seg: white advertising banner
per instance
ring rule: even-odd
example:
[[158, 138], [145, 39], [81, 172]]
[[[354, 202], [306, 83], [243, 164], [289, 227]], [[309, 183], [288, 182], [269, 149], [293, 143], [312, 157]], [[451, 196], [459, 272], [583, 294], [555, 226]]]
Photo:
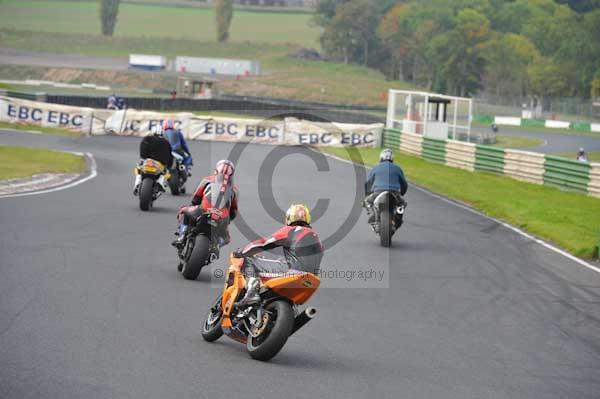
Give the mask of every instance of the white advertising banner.
[[89, 133], [91, 129], [90, 125], [91, 123], [94, 110], [90, 108], [75, 107], [31, 101], [6, 97], [0, 97], [0, 122], [17, 123], [35, 125], [45, 127], [50, 127], [67, 129], [84, 133]]
[[519, 126], [521, 125], [521, 118], [515, 117], [502, 117], [496, 116], [494, 122], [498, 125]]
[[372, 124], [368, 125], [356, 124], [352, 124], [313, 122], [291, 118], [285, 119], [285, 139], [284, 144], [289, 145], [333, 146], [344, 147], [372, 147], [380, 145], [383, 128], [384, 124]]
[[64, 128], [87, 134], [97, 135], [114, 134], [112, 135], [142, 137], [150, 134], [153, 128], [160, 125], [167, 118], [171, 118], [180, 123], [185, 139], [209, 141], [242, 142], [277, 145], [295, 145], [371, 147], [380, 145], [384, 124], [370, 124], [372, 125], [314, 122], [289, 118], [282, 120], [267, 120], [224, 117], [201, 116], [190, 113], [163, 113], [152, 111], [141, 111], [132, 109], [116, 111], [65, 106], [10, 98], [0, 96], [0, 121], [12, 123], [21, 123]]
[[568, 129], [570, 126], [570, 122], [554, 120], [546, 120], [545, 123], [545, 127], [550, 128], [557, 128]]

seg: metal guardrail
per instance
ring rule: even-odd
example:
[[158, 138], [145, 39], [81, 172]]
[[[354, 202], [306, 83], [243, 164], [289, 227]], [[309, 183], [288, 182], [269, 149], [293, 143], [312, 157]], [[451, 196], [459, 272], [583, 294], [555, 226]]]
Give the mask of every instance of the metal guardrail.
[[382, 143], [384, 147], [395, 149], [399, 149], [401, 141], [401, 134], [400, 130], [396, 129], [385, 129], [383, 135]]
[[499, 148], [483, 145], [475, 145], [453, 140], [443, 140], [428, 138], [418, 134], [404, 133], [397, 129], [385, 129], [383, 135], [382, 142], [384, 146], [422, 157], [427, 160], [472, 171], [485, 171], [507, 176], [518, 180], [536, 184], [548, 185], [563, 190], [575, 191], [588, 194], [600, 198], [600, 163], [581, 162], [561, 157], [531, 152]]
[[504, 157], [505, 153], [504, 149], [482, 145], [477, 145], [475, 153], [475, 164], [474, 166], [475, 170], [492, 172], [493, 173], [503, 174], [504, 168]]
[[590, 176], [591, 165], [588, 163], [576, 161], [560, 157], [546, 155], [544, 166], [545, 171], [544, 176], [544, 184], [563, 189], [567, 189], [587, 193]]
[[444, 140], [430, 138], [424, 137], [422, 146], [423, 144], [422, 154], [423, 158], [427, 160], [439, 163], [446, 163], [446, 141]]

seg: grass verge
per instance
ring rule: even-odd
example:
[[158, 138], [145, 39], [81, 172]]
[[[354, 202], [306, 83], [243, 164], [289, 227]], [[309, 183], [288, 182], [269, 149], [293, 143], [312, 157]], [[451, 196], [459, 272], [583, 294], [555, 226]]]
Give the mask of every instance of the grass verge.
[[[589, 161], [592, 162], [600, 162], [600, 151], [596, 152], [589, 152], [587, 153]], [[576, 154], [573, 152], [568, 152], [570, 153], [551, 154], [554, 155], [565, 157], [571, 159], [576, 159]]]
[[506, 135], [496, 135], [497, 142], [492, 146], [511, 149], [529, 148], [539, 146], [545, 142], [541, 139], [533, 137], [514, 136]]
[[[464, 202], [488, 215], [500, 219], [556, 244], [578, 257], [589, 259], [597, 257], [597, 249], [600, 220], [600, 200], [583, 194], [564, 192], [545, 186], [521, 182], [505, 177], [482, 172], [470, 172], [437, 164], [412, 156], [396, 153], [396, 162], [401, 165], [409, 180], [439, 194]], [[372, 165], [378, 162], [379, 149], [361, 149], [353, 155], [353, 161], [367, 165]], [[322, 148], [322, 150], [337, 156], [349, 159], [347, 151], [342, 148]]]
[[0, 122], [0, 129], [4, 129], [20, 131], [27, 132], [33, 132], [52, 135], [73, 136], [81, 136], [81, 134], [77, 132], [65, 129], [58, 128], [42, 127], [37, 125], [29, 124], [16, 124], [4, 122]]
[[37, 174], [44, 173], [79, 173], [84, 171], [86, 167], [86, 163], [83, 157], [67, 153], [43, 149], [39, 149], [11, 146], [0, 146], [0, 180], [27, 177]]

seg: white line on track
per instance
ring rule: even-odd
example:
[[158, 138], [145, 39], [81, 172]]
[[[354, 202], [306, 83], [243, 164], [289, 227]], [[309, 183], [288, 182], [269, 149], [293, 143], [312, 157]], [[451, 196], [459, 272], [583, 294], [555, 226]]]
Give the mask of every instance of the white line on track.
[[[559, 248], [524, 231], [514, 226], [476, 210], [467, 205], [434, 193], [420, 186], [410, 183], [410, 186], [424, 193], [442, 201], [455, 206], [482, 217], [495, 222], [500, 225], [532, 241], [581, 265], [600, 274], [600, 268], [589, 263]], [[349, 160], [330, 154], [321, 152], [326, 156], [345, 163], [361, 166], [367, 169], [371, 169], [370, 167], [363, 165], [357, 164]], [[320, 152], [316, 149], [308, 147], [313, 151]]]
[[52, 188], [41, 190], [22, 193], [12, 194], [0, 196], [0, 199], [9, 198], [28, 196], [37, 195], [55, 192], [60, 191], [74, 187], [90, 180], [97, 176], [97, 165], [94, 157], [92, 153], [69, 152], [76, 155], [83, 156], [87, 157], [90, 161], [90, 170], [88, 175], [82, 178], [68, 184]]

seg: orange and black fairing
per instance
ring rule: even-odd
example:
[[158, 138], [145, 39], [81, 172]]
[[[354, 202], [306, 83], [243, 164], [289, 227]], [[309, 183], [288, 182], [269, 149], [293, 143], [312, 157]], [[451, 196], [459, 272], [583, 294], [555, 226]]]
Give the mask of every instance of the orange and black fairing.
[[241, 271], [245, 260], [230, 256], [230, 265], [225, 280], [222, 299], [222, 306], [223, 312], [222, 327], [225, 329], [231, 329], [232, 326], [230, 318], [231, 312], [234, 304], [238, 299], [239, 294], [245, 287], [246, 281]]
[[[291, 272], [289, 273], [268, 275], [264, 274], [260, 276], [261, 284], [261, 292], [268, 289], [278, 296], [285, 298], [295, 305], [300, 305], [305, 303], [316, 291], [320, 285], [320, 281], [319, 277], [312, 273], [306, 272]], [[236, 258], [231, 255], [229, 268], [225, 278], [221, 305], [223, 313], [221, 324], [223, 331], [232, 338], [241, 342], [245, 342], [246, 337], [237, 335], [232, 327], [231, 316], [234, 304], [240, 299], [240, 293], [245, 289], [246, 281], [242, 272], [244, 265], [244, 259]]]
[[306, 272], [289, 275], [287, 274], [281, 277], [261, 278], [264, 287], [269, 289], [278, 295], [286, 298], [296, 305], [304, 304], [316, 291], [320, 284], [320, 279], [316, 275]]

